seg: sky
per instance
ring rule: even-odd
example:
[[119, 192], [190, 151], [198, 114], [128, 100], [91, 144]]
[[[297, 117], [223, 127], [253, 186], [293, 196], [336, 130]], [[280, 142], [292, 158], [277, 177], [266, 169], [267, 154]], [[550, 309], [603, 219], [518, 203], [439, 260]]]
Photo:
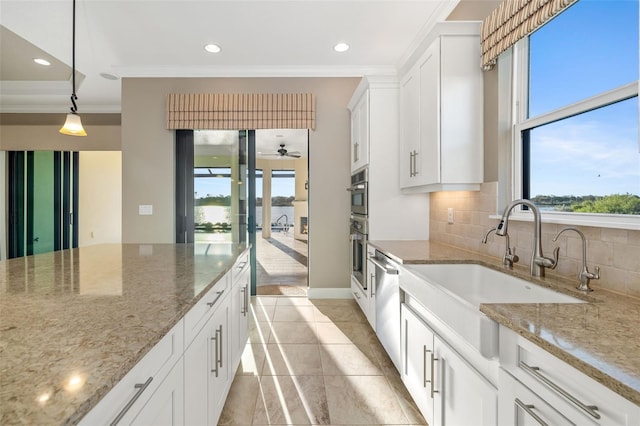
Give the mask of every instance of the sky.
[[[638, 0], [581, 0], [530, 36], [530, 89], [529, 118], [638, 80]], [[531, 195], [604, 195], [616, 193], [629, 193], [640, 195], [640, 150], [638, 126], [638, 97], [601, 109], [531, 130]]]
[[[196, 193], [196, 198], [206, 197], [209, 193], [214, 196], [219, 195], [230, 195], [230, 189], [231, 183], [229, 178], [202, 178], [194, 180], [194, 190]], [[272, 179], [272, 196], [291, 196], [295, 195], [295, 182], [294, 178], [278, 178], [276, 179]], [[256, 184], [256, 197], [262, 197], [262, 183], [261, 179], [257, 179]]]

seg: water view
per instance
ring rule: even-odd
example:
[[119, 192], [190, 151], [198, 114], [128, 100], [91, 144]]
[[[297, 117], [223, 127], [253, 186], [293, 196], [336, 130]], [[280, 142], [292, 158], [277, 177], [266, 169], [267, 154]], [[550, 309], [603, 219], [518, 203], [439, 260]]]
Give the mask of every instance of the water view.
[[[195, 217], [196, 229], [202, 232], [227, 232], [231, 230], [231, 207], [227, 206], [218, 206], [209, 205], [205, 206], [195, 206]], [[271, 210], [272, 224], [279, 223], [273, 230], [288, 229], [292, 229], [294, 225], [294, 206], [272, 206]], [[262, 228], [262, 206], [256, 206], [256, 223], [258, 228]]]

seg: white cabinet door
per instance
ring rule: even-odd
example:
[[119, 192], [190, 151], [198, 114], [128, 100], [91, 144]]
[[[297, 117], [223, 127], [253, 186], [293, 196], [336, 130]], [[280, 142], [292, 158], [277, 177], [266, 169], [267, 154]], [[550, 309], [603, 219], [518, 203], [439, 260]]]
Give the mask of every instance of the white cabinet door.
[[489, 383], [458, 354], [436, 335], [434, 339], [435, 352], [434, 367], [434, 392], [434, 424], [444, 426], [464, 426], [468, 425], [489, 426], [497, 426], [498, 397], [496, 389]]
[[184, 417], [186, 425], [201, 425], [212, 424], [209, 415], [209, 404], [210, 381], [211, 369], [215, 361], [213, 359], [214, 352], [211, 338], [213, 327], [213, 323], [207, 322], [205, 326], [195, 338], [184, 354], [185, 413]]
[[[369, 302], [369, 307], [366, 313], [367, 318], [369, 323], [375, 332], [376, 329], [376, 291], [375, 287], [376, 283], [375, 276], [375, 265], [369, 260], [367, 260], [367, 287]], [[368, 256], [372, 255], [369, 251]], [[373, 254], [375, 254], [375, 249]]]
[[212, 309], [216, 309], [184, 353], [184, 395], [185, 405], [184, 416], [186, 425], [197, 425], [216, 424], [222, 408], [226, 394], [228, 375], [228, 316], [228, 297], [224, 296], [217, 300]]
[[146, 425], [161, 426], [168, 425], [175, 426], [184, 424], [184, 394], [183, 371], [183, 359], [181, 358], [153, 394], [145, 405], [139, 412], [131, 424], [136, 425]]
[[434, 415], [434, 399], [431, 392], [433, 384], [432, 356], [434, 355], [434, 335], [431, 329], [409, 308], [403, 303], [401, 312], [402, 324], [402, 330], [401, 339], [403, 364], [401, 374], [403, 382], [429, 425], [433, 425]]
[[249, 267], [245, 265], [233, 278], [232, 289], [232, 296], [230, 306], [230, 357], [231, 361], [230, 366], [230, 373], [233, 374], [241, 357], [246, 345], [248, 337], [249, 301], [250, 283], [250, 271]]
[[367, 316], [367, 314], [370, 309], [369, 303], [369, 299], [367, 295], [358, 282], [355, 277], [351, 276], [350, 278], [351, 282], [351, 291], [356, 302], [362, 311], [365, 316]]
[[419, 62], [419, 120], [420, 126], [419, 149], [415, 155], [415, 177], [413, 185], [424, 185], [440, 183], [440, 92], [440, 40], [436, 38]]
[[478, 190], [483, 180], [483, 76], [476, 62], [479, 55], [479, 24], [470, 22], [447, 22], [436, 25], [433, 41], [401, 81], [400, 115], [400, 134], [401, 170], [400, 187], [407, 192], [428, 192], [446, 190]]
[[208, 357], [212, 362], [209, 371], [210, 382], [209, 412], [210, 418], [214, 420], [209, 424], [217, 424], [220, 415], [230, 386], [229, 331], [228, 323], [229, 309], [227, 302], [218, 308], [211, 318], [212, 327], [210, 337], [211, 343], [212, 357]]
[[420, 78], [418, 72], [418, 67], [416, 66], [409, 72], [401, 82], [400, 87], [400, 163], [399, 167], [400, 173], [400, 185], [402, 188], [414, 186], [416, 178], [415, 172], [417, 159], [415, 155], [419, 149], [420, 131], [420, 117], [419, 113], [420, 103], [419, 93], [420, 87]]
[[368, 165], [369, 143], [369, 94], [366, 90], [351, 112], [351, 172]]

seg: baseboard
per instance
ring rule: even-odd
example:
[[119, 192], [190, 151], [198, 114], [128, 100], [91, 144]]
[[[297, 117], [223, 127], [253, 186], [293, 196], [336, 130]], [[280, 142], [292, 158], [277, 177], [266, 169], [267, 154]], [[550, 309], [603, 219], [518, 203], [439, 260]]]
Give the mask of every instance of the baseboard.
[[308, 299], [352, 299], [353, 295], [350, 288], [308, 288], [307, 293]]

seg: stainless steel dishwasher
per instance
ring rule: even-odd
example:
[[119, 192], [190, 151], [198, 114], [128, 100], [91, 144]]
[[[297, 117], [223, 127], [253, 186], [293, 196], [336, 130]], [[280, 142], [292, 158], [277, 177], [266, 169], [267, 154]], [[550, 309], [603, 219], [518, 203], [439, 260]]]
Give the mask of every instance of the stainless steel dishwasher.
[[401, 333], [400, 328], [400, 302], [399, 279], [399, 267], [395, 262], [381, 252], [376, 250], [375, 256], [370, 257], [370, 261], [375, 265], [375, 288], [376, 334], [398, 371], [401, 372], [401, 356], [400, 349], [401, 345], [400, 338]]

